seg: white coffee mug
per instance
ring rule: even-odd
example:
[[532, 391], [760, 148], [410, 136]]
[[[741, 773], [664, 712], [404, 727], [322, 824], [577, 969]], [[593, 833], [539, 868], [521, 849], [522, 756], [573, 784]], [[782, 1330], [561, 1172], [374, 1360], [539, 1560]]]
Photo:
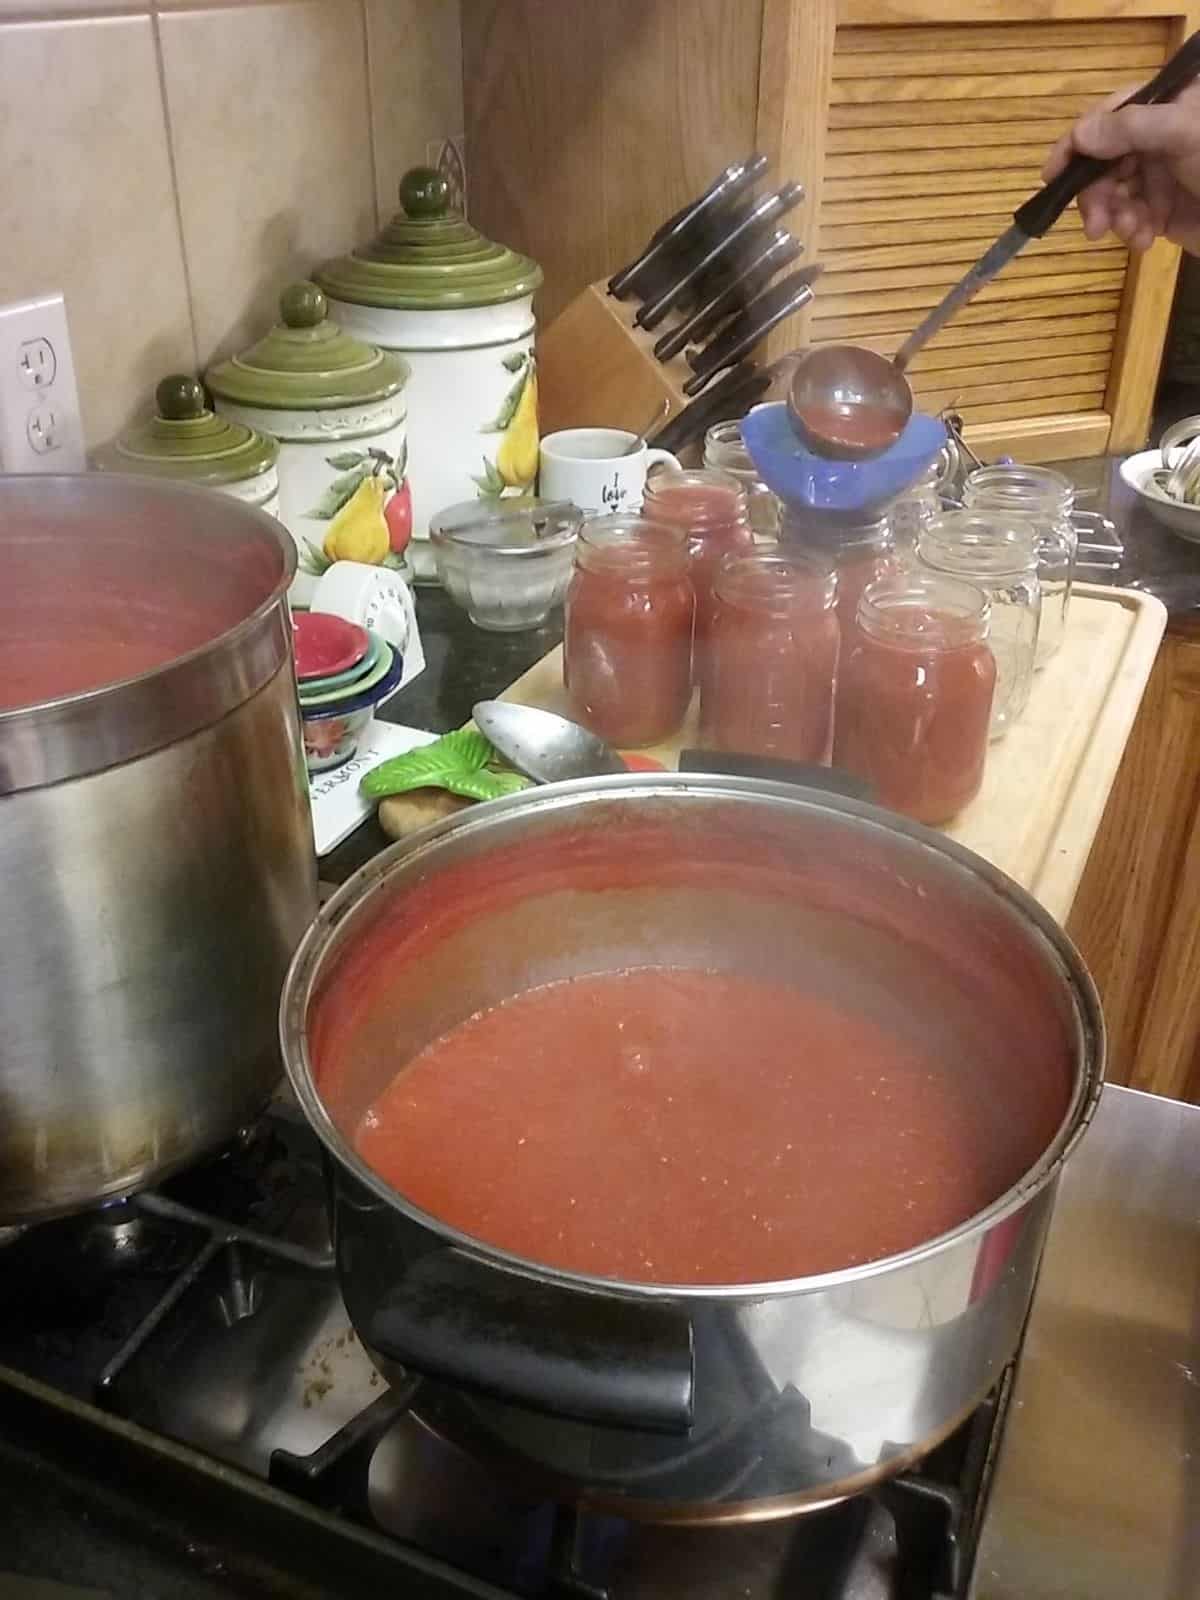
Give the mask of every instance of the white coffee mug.
[[637, 437], [632, 431], [591, 427], [559, 431], [542, 438], [540, 450], [539, 496], [551, 500], [569, 500], [589, 515], [638, 511], [641, 507], [647, 475], [651, 467], [662, 463], [678, 468], [678, 459], [669, 452], [642, 444], [628, 454]]

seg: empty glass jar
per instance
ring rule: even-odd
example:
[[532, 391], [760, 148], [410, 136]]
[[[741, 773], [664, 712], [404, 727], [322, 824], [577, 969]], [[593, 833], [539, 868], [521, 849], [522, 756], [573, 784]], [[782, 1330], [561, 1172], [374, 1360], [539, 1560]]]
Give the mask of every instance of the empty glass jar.
[[990, 601], [991, 618], [988, 639], [996, 664], [996, 682], [991, 721], [992, 738], [1002, 736], [1026, 707], [1032, 683], [1041, 614], [1041, 591], [1034, 529], [1026, 519], [997, 511], [945, 511], [922, 530], [917, 548], [918, 564], [929, 571], [967, 581], [981, 589]]
[[745, 488], [752, 532], [757, 543], [774, 543], [779, 536], [780, 504], [776, 496], [760, 479], [755, 465], [742, 439], [740, 421], [717, 422], [706, 431], [704, 446], [704, 467], [721, 469], [737, 478]]
[[913, 560], [922, 529], [942, 511], [941, 486], [943, 463], [939, 457], [916, 482], [889, 506], [888, 520], [896, 556], [902, 563]]
[[[1085, 565], [1109, 568], [1118, 566], [1122, 548], [1112, 522], [1100, 515], [1074, 509], [1075, 487], [1064, 475], [1046, 467], [1011, 465], [978, 467], [964, 480], [963, 507], [984, 512], [994, 510], [1028, 517], [1034, 529], [1042, 594], [1042, 613], [1036, 664], [1042, 667], [1060, 648], [1066, 627], [1070, 597], [1081, 553], [1090, 558]], [[1081, 544], [1080, 533], [1093, 536]]]

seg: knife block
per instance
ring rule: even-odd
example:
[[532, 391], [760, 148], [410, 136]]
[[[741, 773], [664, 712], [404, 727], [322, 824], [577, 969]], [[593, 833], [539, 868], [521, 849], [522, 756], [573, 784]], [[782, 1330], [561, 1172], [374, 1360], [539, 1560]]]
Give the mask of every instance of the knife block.
[[[621, 301], [609, 294], [603, 281], [584, 289], [538, 337], [539, 423], [543, 436], [559, 429], [587, 426], [603, 426], [638, 431], [650, 423], [654, 430], [691, 403], [682, 390], [693, 371], [681, 354], [664, 364], [654, 356], [653, 347], [670, 326], [662, 323], [651, 334], [634, 325], [638, 300]], [[655, 410], [668, 400], [670, 413], [656, 420]]]

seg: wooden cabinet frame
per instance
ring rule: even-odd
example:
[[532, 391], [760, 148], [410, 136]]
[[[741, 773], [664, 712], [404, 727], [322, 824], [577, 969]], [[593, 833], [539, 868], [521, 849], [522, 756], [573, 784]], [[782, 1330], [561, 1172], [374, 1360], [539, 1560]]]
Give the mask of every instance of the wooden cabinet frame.
[[[819, 231], [829, 91], [837, 29], [856, 27], [1111, 20], [1147, 17], [1168, 19], [1171, 49], [1200, 24], [1200, 5], [1163, 4], [1161, 0], [1001, 0], [982, 9], [977, 0], [763, 0], [757, 139], [778, 172], [803, 174], [810, 198], [796, 224], [811, 254], [816, 252]], [[1016, 454], [1025, 442], [1027, 457], [1045, 459], [1139, 449], [1146, 439], [1178, 267], [1179, 250], [1161, 241], [1145, 255], [1132, 258], [1124, 282], [1113, 354], [1102, 411], [974, 426], [968, 434], [984, 450], [999, 444]], [[776, 338], [776, 351], [795, 343], [794, 326]]]

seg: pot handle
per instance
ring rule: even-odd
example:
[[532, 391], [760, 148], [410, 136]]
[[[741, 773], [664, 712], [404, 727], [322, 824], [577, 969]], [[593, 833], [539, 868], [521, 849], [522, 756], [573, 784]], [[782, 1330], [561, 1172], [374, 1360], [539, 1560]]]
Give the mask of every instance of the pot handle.
[[716, 774], [789, 783], [808, 788], [837, 794], [847, 798], [871, 802], [876, 797], [870, 783], [840, 769], [770, 757], [693, 749], [687, 749], [680, 753], [678, 770]]
[[367, 1317], [363, 1331], [367, 1344], [415, 1373], [474, 1389], [494, 1398], [573, 1420], [662, 1433], [686, 1433], [693, 1420], [694, 1353], [691, 1317], [676, 1305], [635, 1302], [598, 1292], [568, 1289], [491, 1266], [456, 1248], [432, 1251], [416, 1261]]

